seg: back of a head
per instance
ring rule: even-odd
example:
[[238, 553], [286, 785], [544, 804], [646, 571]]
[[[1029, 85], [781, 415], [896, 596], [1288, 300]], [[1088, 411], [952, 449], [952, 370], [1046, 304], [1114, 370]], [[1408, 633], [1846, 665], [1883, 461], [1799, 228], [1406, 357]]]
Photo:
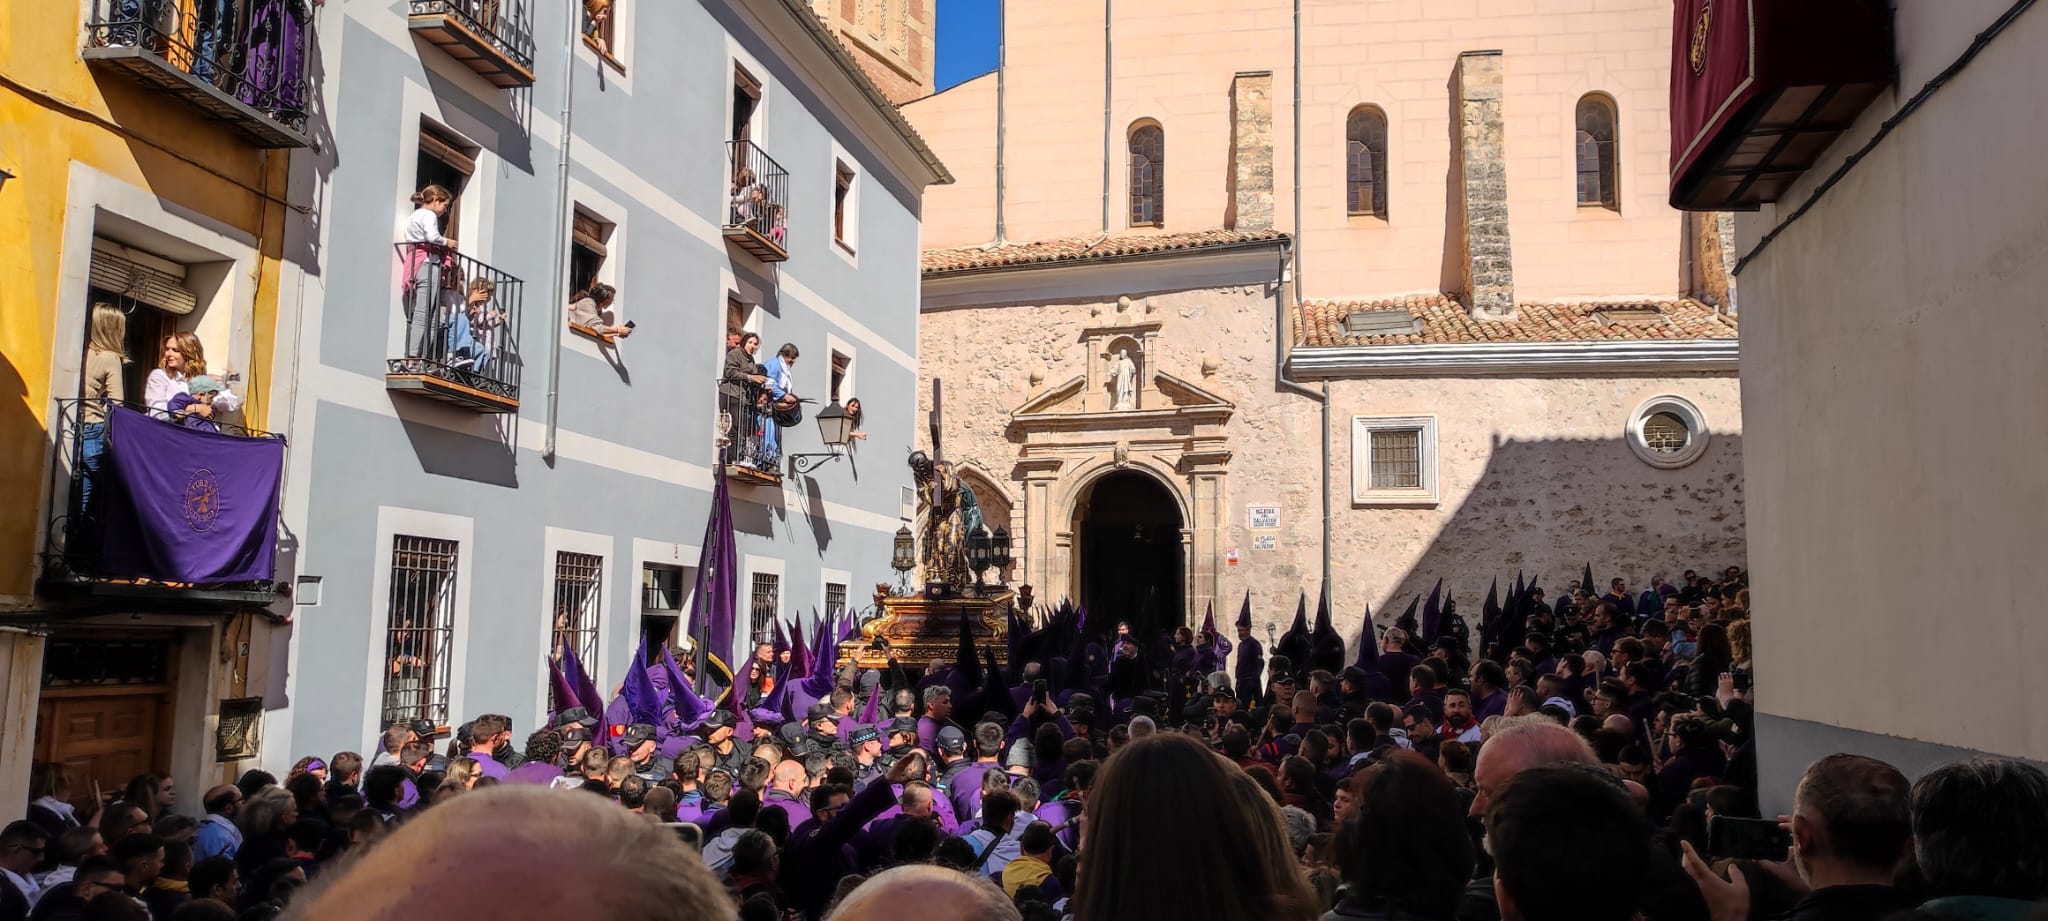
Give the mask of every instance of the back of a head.
[[1911, 788], [1910, 807], [1915, 853], [1928, 893], [1933, 896], [1982, 896], [2034, 901], [2048, 895], [2048, 774], [2029, 764], [2012, 759], [1978, 758], [1941, 767], [1921, 777]]
[[1900, 770], [1878, 759], [1838, 753], [1821, 759], [1810, 766], [1797, 787], [1798, 811], [1819, 825], [1819, 849], [1829, 856], [1869, 871], [1888, 871], [1895, 867], [1911, 842], [1912, 830], [1909, 806], [1910, 784]]
[[[1292, 854], [1276, 804], [1259, 790], [1248, 775], [1189, 736], [1168, 733], [1134, 740], [1107, 760], [1090, 792], [1085, 846], [1081, 849], [1080, 887], [1071, 906], [1077, 921], [1234, 921], [1250, 917], [1268, 921], [1306, 921], [1319, 913]], [[1115, 883], [1089, 885], [1089, 879]]]
[[[1627, 921], [1636, 914], [1650, 863], [1651, 825], [1620, 782], [1600, 768], [1575, 763], [1527, 768], [1520, 772], [1493, 796], [1486, 817], [1488, 848], [1495, 861], [1498, 889], [1522, 921]], [[1502, 916], [1510, 917], [1509, 904], [1502, 903]]]
[[914, 906], [918, 917], [932, 921], [1021, 921], [1021, 916], [1013, 902], [986, 877], [931, 865], [908, 865], [887, 870], [863, 880], [831, 910], [827, 921], [893, 921], [904, 916], [906, 906]]
[[[444, 898], [453, 891], [465, 892], [467, 911], [506, 917], [605, 917], [652, 921], [688, 921], [733, 915], [732, 905], [700, 857], [669, 830], [626, 811], [602, 797], [568, 795], [542, 787], [505, 784], [472, 792], [426, 811], [364, 853], [361, 860], [322, 875], [317, 886], [295, 897], [285, 917], [310, 919], [346, 917], [359, 921], [412, 921], [421, 906]], [[564, 878], [577, 879], [579, 886], [561, 886]]]
[[1340, 829], [1344, 876], [1353, 896], [1372, 910], [1403, 916], [1448, 917], [1455, 912], [1462, 889], [1473, 868], [1473, 855], [1459, 794], [1440, 769], [1415, 753], [1396, 752], [1362, 777], [1356, 815]]
[[170, 921], [235, 921], [237, 916], [233, 909], [222, 902], [206, 898], [193, 898], [182, 903], [170, 914]]

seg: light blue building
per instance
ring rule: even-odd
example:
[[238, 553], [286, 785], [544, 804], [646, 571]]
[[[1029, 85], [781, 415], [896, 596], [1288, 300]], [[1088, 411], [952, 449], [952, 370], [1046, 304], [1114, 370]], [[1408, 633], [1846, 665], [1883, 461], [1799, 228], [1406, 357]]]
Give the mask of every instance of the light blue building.
[[[575, 644], [608, 694], [622, 678], [644, 628], [666, 638], [688, 604], [722, 438], [755, 445], [746, 423], [721, 425], [718, 385], [729, 329], [760, 333], [764, 363], [786, 342], [798, 350], [792, 390], [816, 403], [780, 435], [783, 454], [831, 454], [815, 417], [833, 403], [861, 399], [863, 438], [801, 474], [782, 456], [733, 477], [743, 643], [769, 620], [865, 606], [875, 583], [890, 579], [890, 540], [909, 512], [905, 456], [914, 441], [920, 208], [924, 188], [952, 177], [801, 0], [614, 0], [600, 20], [564, 0], [398, 0], [321, 6], [317, 153], [299, 161], [293, 190], [316, 202], [317, 229], [296, 244], [315, 251], [320, 271], [303, 279], [296, 379], [284, 516], [295, 600], [283, 674], [268, 680], [265, 763], [362, 748], [389, 719], [427, 719], [448, 728], [486, 712], [508, 714], [522, 738], [546, 712], [545, 657], [559, 644]], [[430, 184], [452, 193], [445, 213], [416, 215], [412, 197]], [[604, 287], [616, 297], [572, 308], [570, 294]]]

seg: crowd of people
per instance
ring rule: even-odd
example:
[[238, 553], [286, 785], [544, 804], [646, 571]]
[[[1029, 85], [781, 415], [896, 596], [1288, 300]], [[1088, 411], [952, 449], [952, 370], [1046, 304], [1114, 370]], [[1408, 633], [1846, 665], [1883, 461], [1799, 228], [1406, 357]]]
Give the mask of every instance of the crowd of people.
[[1005, 662], [963, 635], [954, 661], [864, 669], [838, 664], [836, 628], [786, 650], [764, 643], [722, 700], [706, 699], [669, 650], [643, 651], [606, 713], [565, 705], [520, 740], [507, 716], [485, 713], [440, 740], [432, 724], [392, 725], [371, 753], [301, 758], [281, 780], [260, 770], [204, 793], [194, 821], [171, 780], [146, 774], [104, 806], [77, 791], [61, 766], [40, 765], [24, 819], [0, 828], [0, 919], [400, 918], [450, 905], [484, 916], [715, 919], [926, 918], [1212, 921], [1742, 921], [1746, 919], [2015, 919], [2048, 917], [2048, 775], [2024, 762], [1983, 758], [1942, 766], [1911, 782], [1889, 763], [1848, 753], [1815, 761], [1792, 790], [1789, 816], [1759, 815], [1748, 666], [1748, 598], [1739, 569], [1631, 594], [1619, 579], [1596, 597], [1581, 580], [1551, 604], [1535, 586], [1516, 586], [1471, 632], [1449, 604], [1398, 618], [1351, 649], [1303, 611], [1270, 652], [1253, 635], [1248, 609], [1230, 640], [1208, 623], [1150, 643], [1077, 610], [1013, 621]]

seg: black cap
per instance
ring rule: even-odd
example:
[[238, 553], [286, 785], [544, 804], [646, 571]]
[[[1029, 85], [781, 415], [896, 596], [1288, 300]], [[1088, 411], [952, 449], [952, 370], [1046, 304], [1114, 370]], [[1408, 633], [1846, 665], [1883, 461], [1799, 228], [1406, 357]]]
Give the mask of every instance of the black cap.
[[553, 727], [559, 729], [568, 729], [574, 727], [579, 727], [585, 729], [594, 728], [599, 721], [590, 715], [586, 709], [581, 707], [575, 707], [558, 712], [555, 717]]
[[887, 723], [888, 731], [892, 734], [907, 734], [915, 736], [918, 732], [918, 721], [910, 717], [900, 717]]
[[850, 734], [849, 739], [850, 745], [857, 746], [870, 741], [875, 741], [879, 739], [879, 734], [874, 726], [863, 726], [854, 730]]
[[943, 752], [954, 753], [964, 752], [966, 745], [966, 736], [960, 729], [954, 726], [946, 726], [939, 731], [936, 741], [938, 749]]
[[432, 721], [425, 719], [416, 719], [410, 722], [410, 729], [422, 739], [429, 739], [438, 735], [437, 725]]
[[655, 739], [657, 732], [655, 725], [636, 723], [628, 726], [625, 731], [623, 737], [628, 746], [636, 746], [644, 742]]
[[704, 716], [702, 726], [706, 730], [734, 726], [735, 720], [731, 712], [721, 708], [712, 710]]
[[819, 702], [811, 705], [808, 709], [806, 715], [806, 720], [814, 723], [822, 720], [837, 723], [838, 717], [827, 703]]

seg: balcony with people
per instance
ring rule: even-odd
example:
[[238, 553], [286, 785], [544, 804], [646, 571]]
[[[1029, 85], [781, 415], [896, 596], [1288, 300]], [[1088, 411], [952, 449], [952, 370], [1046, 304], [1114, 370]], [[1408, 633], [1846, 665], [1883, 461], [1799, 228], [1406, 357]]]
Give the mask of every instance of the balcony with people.
[[498, 88], [530, 87], [535, 82], [533, 23], [528, 0], [409, 0], [408, 26], [417, 36], [436, 46]]
[[512, 413], [518, 411], [521, 361], [517, 350], [523, 280], [457, 251], [452, 242], [410, 241], [395, 244], [399, 280], [398, 296], [405, 329], [402, 355], [387, 360], [386, 389], [434, 399], [483, 413]]
[[81, 607], [143, 599], [205, 611], [270, 605], [286, 592], [275, 576], [285, 437], [228, 421], [232, 396], [216, 378], [202, 374], [176, 381], [166, 399], [136, 404], [97, 395], [59, 401], [56, 421], [59, 461], [53, 468], [52, 503], [39, 593]]
[[755, 143], [744, 139], [728, 141], [728, 161], [732, 174], [723, 235], [728, 241], [763, 262], [787, 261], [787, 210], [788, 174]]
[[794, 343], [784, 343], [765, 362], [760, 359], [761, 337], [753, 332], [735, 331], [728, 334], [726, 355], [719, 383], [719, 450], [726, 475], [738, 482], [778, 486], [786, 476], [795, 477], [841, 457], [851, 442], [867, 438], [862, 431], [859, 399], [851, 399], [842, 407], [835, 391], [829, 404], [814, 414], [826, 450], [823, 454], [786, 452], [787, 429], [801, 425], [805, 415], [804, 406], [818, 401], [797, 395], [794, 370], [800, 354]]
[[245, 0], [241, 3], [207, 0], [186, 4], [173, 0], [91, 0], [81, 57], [92, 67], [122, 74], [174, 97], [214, 119], [226, 123], [263, 148], [308, 147], [307, 119], [312, 100], [307, 74], [312, 50], [312, 12], [308, 0]]

